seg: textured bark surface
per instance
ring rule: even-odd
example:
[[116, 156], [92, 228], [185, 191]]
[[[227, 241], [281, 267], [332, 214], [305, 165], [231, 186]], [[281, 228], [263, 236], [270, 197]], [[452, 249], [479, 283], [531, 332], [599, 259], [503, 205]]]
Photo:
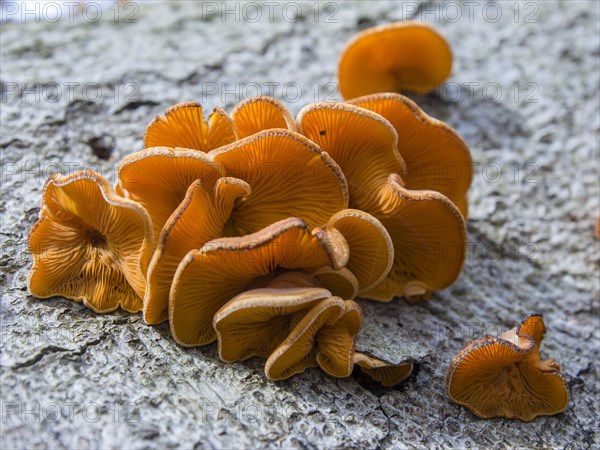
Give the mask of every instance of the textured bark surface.
[[[295, 20], [297, 9], [275, 1], [272, 18], [265, 3], [259, 23], [251, 10], [211, 16], [196, 2], [139, 4], [139, 11], [122, 9], [118, 22], [107, 8], [102, 19], [94, 24], [75, 11], [74, 22], [2, 23], [0, 142], [2, 156], [1, 243], [1, 448], [149, 448], [194, 447], [239, 448], [263, 446], [304, 448], [486, 447], [592, 447], [598, 445], [599, 245], [592, 232], [599, 209], [599, 8], [597, 2], [550, 2], [500, 3], [496, 9], [481, 4], [459, 5], [460, 16], [436, 1], [415, 10], [417, 3], [325, 3], [317, 18], [312, 4], [303, 5], [302, 19]], [[139, 316], [118, 312], [99, 316], [68, 299], [37, 300], [27, 294], [26, 277], [30, 262], [25, 239], [38, 214], [41, 189], [47, 174], [92, 168], [112, 178], [117, 160], [141, 148], [144, 127], [155, 114], [180, 101], [197, 100], [228, 109], [260, 87], [266, 95], [270, 88], [296, 113], [309, 101], [331, 99], [337, 59], [345, 41], [366, 26], [410, 17], [435, 24], [452, 44], [456, 62], [447, 88], [418, 101], [429, 114], [448, 122], [469, 142], [477, 168], [471, 192], [470, 253], [461, 278], [448, 290], [436, 293], [430, 302], [413, 305], [399, 299], [388, 304], [362, 303], [367, 318], [358, 346], [394, 360], [409, 356], [421, 362], [412, 377], [396, 389], [384, 389], [357, 374], [347, 379], [335, 379], [314, 368], [285, 382], [267, 382], [259, 360], [233, 364], [220, 363], [214, 346], [185, 350], [174, 343], [166, 326], [147, 327]], [[566, 412], [527, 424], [499, 419], [483, 421], [448, 400], [443, 391], [443, 376], [450, 360], [469, 340], [511, 328], [530, 312], [543, 312], [548, 329], [541, 355], [560, 361], [573, 397]], [[127, 12], [138, 22], [123, 23]]]

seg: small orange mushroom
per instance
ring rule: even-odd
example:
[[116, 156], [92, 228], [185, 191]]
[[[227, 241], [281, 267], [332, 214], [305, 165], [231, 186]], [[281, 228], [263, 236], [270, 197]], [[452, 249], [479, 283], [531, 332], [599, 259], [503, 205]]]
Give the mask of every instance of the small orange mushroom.
[[233, 298], [217, 311], [213, 319], [213, 325], [217, 335], [220, 359], [226, 362], [240, 361], [256, 356], [267, 358], [285, 339], [301, 317], [317, 303], [332, 296], [328, 290], [317, 286], [311, 278], [299, 272], [288, 272], [272, 280], [267, 287], [246, 291]]
[[196, 102], [187, 102], [175, 105], [166, 110], [165, 116], [156, 116], [148, 126], [144, 136], [144, 148], [157, 147], [186, 148], [206, 152], [230, 143], [234, 142], [238, 137], [233, 120], [221, 109], [216, 107], [206, 122], [202, 106]]
[[416, 300], [429, 295], [429, 291], [443, 289], [452, 284], [459, 276], [466, 258], [467, 246], [466, 229], [463, 217], [455, 205], [442, 194], [432, 191], [411, 191], [404, 188], [398, 175], [392, 174], [389, 178], [386, 192], [382, 193], [383, 210], [372, 212], [381, 222], [388, 231], [392, 239], [394, 247], [394, 265], [384, 281], [362, 295], [366, 298], [383, 301], [390, 301], [397, 295], [403, 295], [409, 300]]
[[[392, 240], [388, 232], [381, 222], [371, 215], [359, 210], [345, 209], [333, 215], [328, 222], [327, 228], [334, 228], [342, 234], [350, 249], [349, 261], [345, 269], [349, 270], [356, 278], [360, 294], [366, 292], [382, 282], [391, 270], [394, 260], [394, 250]], [[340, 295], [344, 298], [354, 298], [354, 295]]]
[[62, 296], [83, 303], [88, 307], [98, 313], [110, 312], [120, 307], [129, 312], [138, 312], [141, 308], [146, 284], [145, 275], [152, 248], [152, 230], [149, 216], [142, 206], [130, 200], [119, 197], [114, 191], [107, 180], [95, 172], [83, 171], [67, 176], [54, 174], [48, 179], [44, 188], [39, 221], [31, 229], [28, 242], [30, 251], [33, 256], [33, 265], [28, 278], [29, 291], [36, 297], [43, 298]]
[[458, 133], [445, 123], [429, 116], [413, 101], [402, 95], [393, 93], [379, 93], [350, 100], [348, 103], [370, 110], [382, 116], [392, 124], [398, 135], [398, 150], [407, 167], [407, 173], [403, 176], [404, 186], [412, 190], [432, 190], [442, 193], [457, 205], [466, 218], [468, 208], [467, 193], [473, 177], [473, 164], [468, 146]]
[[343, 312], [345, 304], [343, 300], [338, 297], [331, 297], [316, 304], [296, 325], [287, 337], [273, 352], [269, 357], [265, 365], [265, 373], [270, 380], [280, 380], [288, 378], [309, 368], [318, 366], [317, 357], [317, 348], [314, 344], [318, 331], [327, 324], [333, 325]]
[[415, 22], [397, 22], [366, 29], [351, 39], [343, 51], [339, 61], [338, 72], [340, 91], [344, 98], [348, 99], [379, 92], [398, 92], [411, 91], [419, 93], [426, 93], [442, 83], [450, 75], [452, 63], [452, 54], [448, 43], [435, 29], [423, 23]]
[[339, 269], [347, 265], [349, 249], [341, 234], [329, 232], [316, 228], [310, 231], [306, 223], [298, 218], [288, 218], [275, 223], [256, 233], [247, 236], [217, 239], [209, 242], [200, 249], [190, 251], [181, 262], [174, 276], [169, 301], [169, 318], [171, 331], [176, 341], [185, 346], [205, 345], [217, 338], [212, 323], [215, 313], [232, 298], [245, 291], [265, 286], [279, 274], [291, 271], [301, 271], [309, 273], [323, 266]]
[[413, 369], [413, 364], [409, 363], [393, 364], [384, 360], [378, 359], [363, 353], [355, 352], [353, 361], [355, 365], [358, 365], [363, 372], [386, 387], [391, 387], [396, 385], [408, 378], [411, 374]]
[[354, 362], [355, 345], [356, 337], [362, 325], [363, 318], [360, 306], [355, 302], [351, 300], [345, 300], [343, 310], [335, 323], [326, 323], [319, 329], [315, 336], [315, 343], [317, 348], [316, 359], [319, 366], [326, 372], [335, 377], [347, 377], [352, 373]]
[[259, 96], [257, 97], [251, 97], [237, 104], [233, 110], [231, 116], [236, 126], [237, 132], [240, 139], [264, 130], [276, 128], [285, 128], [296, 132], [296, 127], [294, 119], [291, 114], [282, 103], [271, 97]]
[[542, 315], [532, 313], [519, 326], [508, 331], [496, 338], [489, 336], [470, 342], [453, 360], [446, 374], [446, 391], [451, 400], [468, 408], [475, 414], [482, 418], [502, 417], [513, 418], [528, 422], [541, 415], [553, 415], [565, 410], [569, 401], [569, 392], [565, 381], [560, 372], [560, 364], [553, 360], [541, 361], [539, 350], [545, 331]]

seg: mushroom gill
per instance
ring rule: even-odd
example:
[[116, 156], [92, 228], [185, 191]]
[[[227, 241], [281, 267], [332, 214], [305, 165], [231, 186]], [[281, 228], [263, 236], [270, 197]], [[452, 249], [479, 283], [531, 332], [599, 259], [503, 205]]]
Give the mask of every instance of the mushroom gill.
[[243, 138], [264, 130], [278, 128], [288, 129], [292, 131], [296, 131], [296, 125], [293, 117], [281, 102], [271, 97], [262, 96], [248, 98], [237, 104], [231, 112], [231, 116], [235, 124], [239, 138]]
[[300, 217], [312, 228], [323, 225], [335, 213], [347, 207], [348, 203], [348, 189], [345, 176], [340, 168], [332, 158], [315, 144], [298, 133], [284, 129], [273, 129], [262, 131], [210, 153], [216, 163], [220, 164], [227, 176], [240, 178], [249, 184], [252, 194], [236, 204], [224, 232], [230, 236], [238, 236], [255, 232], [287, 217]]
[[148, 212], [152, 221], [154, 240], [158, 242], [158, 237], [167, 220], [184, 199], [190, 185], [198, 179], [207, 192], [212, 192], [216, 182], [222, 175], [222, 169], [209, 155], [194, 150], [178, 148], [154, 147], [127, 156], [120, 161], [117, 167], [116, 180], [116, 189], [118, 193], [141, 204]]
[[215, 313], [232, 298], [245, 291], [266, 286], [268, 282], [281, 273], [293, 271], [311, 272], [325, 265], [335, 270], [344, 267], [348, 261], [348, 247], [341, 234], [327, 233], [318, 227], [311, 231], [305, 221], [295, 218], [288, 218], [275, 223], [253, 234], [237, 237], [216, 239], [207, 243], [200, 249], [191, 251], [183, 258], [174, 276], [169, 299], [169, 318], [171, 331], [176, 341], [185, 346], [203, 345], [212, 342], [216, 337], [212, 322]]
[[119, 307], [130, 312], [138, 312], [141, 308], [146, 284], [145, 275], [152, 248], [152, 231], [150, 219], [142, 206], [130, 200], [119, 197], [114, 191], [107, 180], [95, 172], [84, 171], [65, 176], [56, 174], [49, 177], [44, 188], [39, 220], [30, 231], [28, 242], [29, 250], [33, 256], [33, 265], [28, 277], [28, 287], [33, 296], [40, 298], [62, 296], [83, 303], [96, 312], [101, 313], [112, 311]]
[[168, 319], [168, 302], [172, 279], [179, 264], [183, 258], [190, 250], [200, 248], [207, 242], [216, 238], [221, 237], [223, 228], [229, 217], [236, 201], [242, 197], [250, 194], [250, 187], [244, 181], [233, 178], [224, 177], [217, 180], [216, 185], [211, 195], [204, 189], [200, 180], [195, 181], [189, 188], [184, 199], [168, 219], [159, 236], [157, 246], [150, 263], [148, 270], [148, 285], [144, 301], [144, 320], [149, 324], [158, 324]]
[[541, 361], [539, 349], [545, 330], [542, 316], [538, 314], [531, 314], [518, 326], [496, 338], [487, 335], [480, 339], [469, 343], [454, 359], [448, 369], [446, 376], [446, 391], [451, 400], [468, 408], [476, 415], [482, 418], [502, 417], [513, 418], [528, 422], [541, 415], [553, 415], [565, 410], [569, 401], [569, 392], [565, 381], [560, 372], [560, 365], [554, 360]]
[[165, 116], [156, 116], [147, 127], [144, 137], [144, 148], [157, 147], [186, 148], [206, 152], [233, 142], [238, 138], [235, 126], [231, 118], [221, 108], [216, 108], [205, 121], [202, 105], [197, 102], [187, 102], [174, 105], [165, 111]]
[[369, 212], [376, 210], [379, 204], [380, 191], [384, 189], [391, 172], [403, 176], [406, 170], [405, 164], [398, 151], [398, 139], [397, 134], [391, 123], [380, 115], [360, 107], [341, 103], [315, 103], [302, 108], [297, 119], [299, 131], [331, 156], [341, 168], [348, 183], [350, 198], [350, 207]]
[[398, 150], [407, 167], [407, 172], [403, 177], [404, 187], [413, 190], [433, 190], [441, 193], [450, 199], [466, 218], [468, 209], [467, 194], [473, 175], [473, 164], [468, 146], [458, 133], [445, 123], [429, 116], [414, 102], [405, 96], [394, 93], [379, 93], [350, 100], [348, 103], [370, 110], [382, 116], [392, 124], [398, 135]]

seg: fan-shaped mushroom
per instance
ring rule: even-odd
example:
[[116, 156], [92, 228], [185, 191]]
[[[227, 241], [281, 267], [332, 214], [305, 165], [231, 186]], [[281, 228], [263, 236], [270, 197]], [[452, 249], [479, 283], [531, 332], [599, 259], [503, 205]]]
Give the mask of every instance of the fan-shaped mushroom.
[[120, 197], [115, 193], [108, 181], [98, 174], [90, 171], [82, 171], [69, 176], [53, 175], [47, 180], [44, 190], [39, 220], [30, 231], [28, 243], [33, 259], [33, 265], [28, 278], [29, 291], [36, 297], [43, 298], [62, 296], [82, 303], [98, 313], [113, 311], [119, 306], [132, 313], [141, 310], [145, 287], [145, 274], [152, 249], [152, 228], [147, 212], [137, 203]]
[[297, 119], [299, 131], [329, 154], [342, 169], [348, 183], [350, 195], [350, 206], [368, 212], [375, 210], [379, 206], [380, 191], [385, 188], [390, 173], [405, 174], [406, 167], [397, 149], [397, 134], [391, 123], [378, 114], [356, 106], [340, 103], [326, 103], [322, 102], [309, 105], [301, 110]]
[[451, 400], [468, 408], [475, 414], [482, 418], [502, 417], [513, 418], [528, 422], [541, 415], [553, 415], [565, 410], [569, 401], [569, 391], [561, 374], [559, 363], [553, 360], [541, 361], [539, 349], [545, 330], [542, 315], [534, 314], [527, 317], [519, 326], [508, 331], [496, 338], [487, 335], [480, 339], [469, 343], [453, 360], [446, 375], [446, 391]]
[[347, 207], [348, 203], [348, 189], [345, 177], [340, 168], [333, 159], [316, 145], [298, 133], [284, 129], [273, 129], [260, 132], [210, 153], [214, 160], [222, 166], [227, 176], [239, 178], [248, 183], [252, 191], [251, 195], [237, 203], [224, 230], [224, 235], [238, 236], [255, 232], [286, 217], [298, 217], [304, 220], [311, 228], [324, 225], [334, 213]]
[[407, 173], [402, 177], [407, 189], [416, 190], [428, 189], [442, 193], [457, 205], [466, 218], [467, 212], [467, 192], [473, 177], [473, 166], [470, 152], [466, 143], [454, 130], [445, 123], [429, 116], [413, 101], [399, 94], [391, 93], [379, 93], [350, 100], [348, 103], [370, 110], [382, 116], [392, 124], [398, 135], [398, 149], [407, 167]]
[[460, 273], [466, 253], [466, 232], [464, 220], [456, 206], [442, 194], [434, 191], [410, 191], [403, 186], [404, 182], [399, 172], [404, 173], [402, 158], [396, 150], [397, 136], [394, 127], [380, 115], [352, 105], [317, 103], [303, 109], [298, 116], [298, 125], [301, 132], [314, 141], [338, 163], [346, 175], [350, 193], [350, 205], [365, 211], [381, 221], [392, 239], [394, 250], [394, 263], [388, 276], [383, 282], [361, 294], [370, 299], [389, 301], [396, 295], [403, 295], [410, 299], [418, 299], [427, 294], [429, 290], [442, 289], [453, 283]]
[[[369, 214], [359, 210], [347, 209], [334, 214], [328, 222], [327, 227], [333, 227], [343, 235], [350, 248], [350, 256], [346, 268], [355, 276], [358, 283], [359, 293], [363, 293], [376, 286], [386, 277], [392, 267], [394, 259], [394, 249], [390, 235], [381, 222]], [[350, 296], [339, 295], [343, 298], [354, 298], [354, 295]]]
[[466, 255], [466, 229], [463, 217], [455, 205], [443, 195], [433, 191], [411, 191], [404, 188], [398, 175], [392, 174], [389, 178], [386, 192], [382, 193], [383, 210], [371, 213], [380, 220], [391, 236], [394, 247], [394, 263], [390, 272], [383, 282], [363, 294], [367, 298], [383, 301], [389, 301], [397, 295], [404, 295], [408, 300], [418, 299], [428, 291], [442, 289], [452, 284], [459, 277]]
[[118, 164], [116, 176], [117, 181], [116, 188], [118, 193], [141, 204], [148, 212], [152, 221], [155, 243], [166, 221], [183, 200], [190, 185], [196, 180], [200, 180], [205, 190], [211, 192], [218, 178], [222, 177], [222, 168], [208, 155], [194, 150], [177, 148], [155, 147], [132, 154], [122, 159]]
[[264, 130], [276, 128], [286, 128], [293, 131], [297, 131], [294, 119], [290, 112], [286, 109], [284, 105], [272, 97], [259, 96], [257, 97], [251, 97], [237, 104], [233, 110], [231, 116], [236, 126], [239, 138], [243, 138]]
[[217, 334], [219, 353], [221, 359], [226, 362], [240, 361], [255, 356], [266, 358], [281, 344], [301, 317], [318, 302], [332, 296], [328, 290], [317, 286], [307, 275], [297, 272], [289, 272], [276, 277], [264, 288], [249, 290], [234, 297], [218, 310], [213, 319], [214, 328]]
[[307, 224], [299, 219], [292, 218], [279, 221], [254, 234], [240, 237], [218, 239], [209, 242], [200, 249], [190, 251], [181, 262], [174, 277], [169, 300], [169, 316], [171, 331], [176, 341], [185, 346], [203, 345], [212, 342], [216, 336], [211, 322], [215, 314], [228, 300], [245, 291], [262, 287], [279, 274], [289, 271], [303, 271], [309, 273], [323, 266], [339, 269], [348, 263], [349, 248], [340, 233], [327, 232], [319, 228], [309, 231]]
[[338, 297], [331, 297], [316, 304], [296, 325], [287, 337], [273, 352], [269, 357], [265, 365], [265, 373], [270, 380], [279, 380], [288, 378], [295, 374], [300, 373], [308, 368], [317, 366], [317, 348], [314, 344], [317, 333], [324, 326], [328, 324], [332, 325], [338, 320], [344, 309], [344, 301]]
[[144, 137], [144, 148], [156, 147], [187, 148], [206, 152], [233, 142], [238, 138], [233, 120], [221, 109], [217, 107], [210, 115], [207, 122], [205, 119], [202, 106], [196, 102], [188, 102], [175, 105], [166, 110], [165, 116], [156, 116], [147, 127]]
[[450, 74], [452, 62], [452, 54], [449, 46], [445, 39], [431, 27], [423, 23], [413, 22], [397, 22], [366, 29], [351, 39], [343, 51], [339, 61], [338, 76], [340, 90], [344, 98], [348, 99], [378, 92], [398, 92], [411, 91], [419, 93], [426, 93], [442, 83]]
[[144, 320], [150, 324], [158, 324], [168, 319], [168, 300], [172, 280], [179, 264], [183, 258], [190, 250], [202, 247], [207, 242], [221, 236], [223, 228], [228, 219], [236, 201], [240, 198], [250, 194], [250, 188], [247, 183], [237, 179], [225, 177], [217, 180], [212, 195], [205, 191], [200, 180], [195, 181], [189, 188], [185, 198], [167, 221], [159, 236], [157, 247], [152, 257], [148, 270], [148, 285], [144, 301]]

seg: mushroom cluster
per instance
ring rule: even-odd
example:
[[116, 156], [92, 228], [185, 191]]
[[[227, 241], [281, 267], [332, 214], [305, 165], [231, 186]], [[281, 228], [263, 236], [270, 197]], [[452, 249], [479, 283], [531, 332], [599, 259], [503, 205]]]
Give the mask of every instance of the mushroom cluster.
[[[393, 386], [412, 374], [412, 362], [396, 364], [356, 351], [355, 342], [364, 318], [355, 297], [387, 302], [400, 295], [412, 301], [430, 298], [432, 291], [448, 287], [459, 277], [466, 254], [467, 193], [473, 176], [469, 149], [463, 139], [448, 125], [429, 116], [399, 91], [427, 92], [442, 83], [450, 72], [452, 57], [448, 44], [435, 30], [422, 24], [402, 23], [365, 30], [348, 44], [339, 62], [340, 90], [347, 100], [337, 103], [323, 102], [306, 105], [296, 118], [274, 97], [251, 97], [236, 105], [230, 114], [217, 107], [206, 119], [201, 103], [179, 103], [151, 121], [144, 134], [144, 149], [119, 161], [114, 186], [99, 174], [90, 171], [51, 176], [44, 187], [39, 219], [28, 236], [33, 262], [28, 281], [30, 292], [41, 299], [59, 295], [82, 303], [100, 314], [120, 308], [142, 313], [146, 324], [169, 323], [174, 340], [189, 348], [217, 342], [219, 357], [227, 363], [257, 356], [265, 359], [265, 375], [278, 381], [315, 366], [336, 377], [348, 377], [356, 366], [384, 386]], [[569, 394], [550, 399], [545, 393], [565, 387], [555, 362], [540, 362], [538, 349], [543, 333], [542, 317], [533, 316], [500, 338], [486, 337], [463, 350], [448, 372], [448, 393], [456, 402], [467, 405], [483, 418], [501, 415], [527, 420], [565, 408]], [[519, 409], [533, 403], [533, 411]]]

